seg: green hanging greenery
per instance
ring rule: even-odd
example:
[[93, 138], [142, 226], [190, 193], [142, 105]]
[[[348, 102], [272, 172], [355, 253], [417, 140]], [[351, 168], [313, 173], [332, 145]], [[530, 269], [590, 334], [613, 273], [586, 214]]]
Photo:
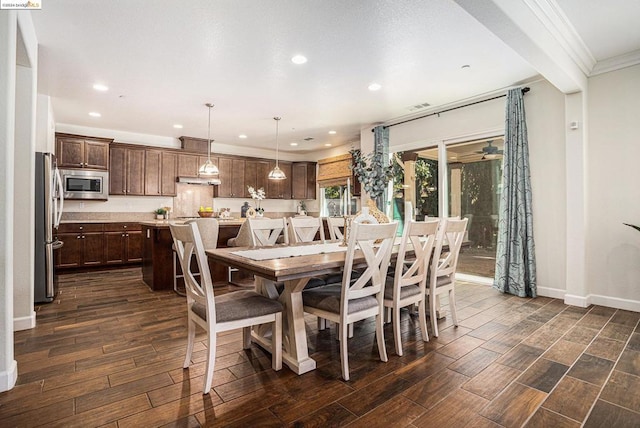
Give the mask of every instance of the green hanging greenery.
[[364, 156], [359, 149], [352, 149], [350, 152], [352, 159], [350, 167], [358, 180], [362, 185], [365, 191], [369, 194], [370, 198], [375, 199], [382, 195], [386, 191], [388, 183], [393, 177], [394, 173], [392, 164], [385, 159], [382, 153], [370, 153]]

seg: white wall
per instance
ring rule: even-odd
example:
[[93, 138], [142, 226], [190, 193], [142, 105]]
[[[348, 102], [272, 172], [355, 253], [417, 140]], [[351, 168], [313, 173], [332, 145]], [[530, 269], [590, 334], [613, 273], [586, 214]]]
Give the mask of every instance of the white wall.
[[15, 83], [16, 61], [17, 23], [17, 13], [13, 11], [3, 11], [0, 15], [0, 78], [0, 392], [13, 388], [17, 378], [17, 366], [14, 356], [13, 333], [13, 198], [14, 194], [13, 185], [13, 155], [15, 131]]
[[587, 265], [587, 286], [591, 296], [591, 302], [640, 310], [640, 233], [622, 224], [627, 223], [640, 225], [640, 96], [640, 65], [631, 67], [589, 78], [589, 144], [587, 192], [588, 196]]

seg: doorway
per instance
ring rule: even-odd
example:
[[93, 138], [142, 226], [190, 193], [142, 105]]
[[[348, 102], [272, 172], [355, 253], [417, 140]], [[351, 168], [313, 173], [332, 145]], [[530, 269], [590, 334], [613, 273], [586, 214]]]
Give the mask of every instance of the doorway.
[[[423, 220], [428, 216], [469, 218], [467, 232], [458, 263], [458, 273], [484, 279], [493, 278], [495, 270], [499, 201], [502, 188], [502, 164], [504, 141], [502, 136], [445, 144], [412, 152], [417, 155], [411, 163], [405, 162], [405, 183], [416, 183], [413, 192], [405, 192], [415, 199], [411, 201], [416, 210], [416, 220]], [[413, 176], [407, 179], [407, 170]]]

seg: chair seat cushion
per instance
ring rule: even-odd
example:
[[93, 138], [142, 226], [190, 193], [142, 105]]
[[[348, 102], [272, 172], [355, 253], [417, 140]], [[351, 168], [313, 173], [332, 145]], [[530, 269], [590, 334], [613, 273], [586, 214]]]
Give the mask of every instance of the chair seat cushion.
[[[448, 285], [452, 283], [452, 279], [450, 274], [446, 276], [438, 277], [436, 283], [436, 288], [439, 287]], [[430, 278], [427, 283], [427, 288], [429, 288], [429, 284]]]
[[[281, 312], [283, 311], [283, 306], [276, 300], [272, 300], [253, 291], [243, 290], [215, 297], [216, 313], [216, 322], [225, 322], [255, 317]], [[197, 314], [201, 319], [206, 320], [206, 306], [199, 303], [195, 303], [192, 308], [193, 312]]]
[[326, 282], [324, 278], [318, 277], [311, 277], [308, 282], [304, 289], [308, 289], [315, 288], [317, 287], [326, 285]]
[[[404, 299], [414, 295], [420, 294], [420, 289], [419, 285], [409, 285], [401, 288], [400, 293], [400, 299]], [[385, 285], [385, 289], [384, 298], [387, 300], [393, 300], [394, 278], [387, 277], [387, 280]]]
[[[326, 284], [334, 284], [341, 283], [343, 279], [343, 272], [339, 273], [327, 274], [320, 277], [320, 278], [324, 280]], [[357, 270], [352, 270], [351, 275], [351, 282], [353, 282], [359, 278], [361, 274], [362, 273]]]
[[[304, 306], [308, 306], [337, 314], [340, 314], [341, 284], [333, 284], [302, 291], [302, 297]], [[378, 302], [374, 296], [368, 296], [358, 299], [354, 299], [349, 302], [348, 309], [349, 314], [357, 312], [377, 306]]]

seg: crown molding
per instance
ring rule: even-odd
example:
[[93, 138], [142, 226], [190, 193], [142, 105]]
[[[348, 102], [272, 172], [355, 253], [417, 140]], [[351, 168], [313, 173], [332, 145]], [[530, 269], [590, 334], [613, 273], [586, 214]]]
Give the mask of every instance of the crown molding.
[[596, 60], [568, 18], [555, 0], [522, 0], [535, 16], [536, 16], [540, 22], [549, 32], [586, 76], [590, 75], [592, 70], [596, 64]]
[[634, 51], [621, 55], [597, 62], [589, 76], [593, 76], [604, 73], [640, 64], [640, 49], [635, 51]]

